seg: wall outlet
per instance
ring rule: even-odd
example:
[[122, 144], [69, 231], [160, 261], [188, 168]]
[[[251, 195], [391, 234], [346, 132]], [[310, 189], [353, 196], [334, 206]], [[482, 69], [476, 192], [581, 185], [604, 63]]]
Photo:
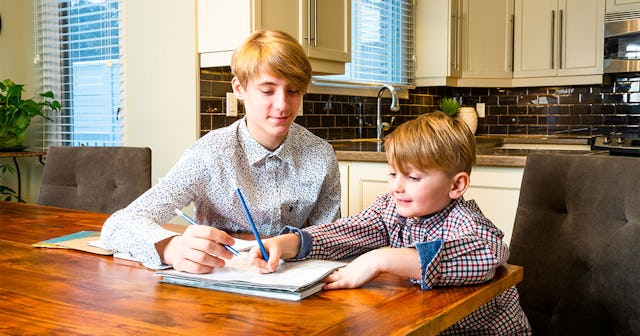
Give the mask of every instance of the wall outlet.
[[485, 116], [485, 103], [476, 103], [476, 110], [479, 118], [484, 118]]
[[226, 116], [229, 116], [234, 117], [238, 116], [238, 102], [236, 97], [234, 93], [232, 92], [227, 92], [226, 95]]
[[301, 102], [299, 109], [297, 113], [297, 116], [303, 116], [303, 102]]

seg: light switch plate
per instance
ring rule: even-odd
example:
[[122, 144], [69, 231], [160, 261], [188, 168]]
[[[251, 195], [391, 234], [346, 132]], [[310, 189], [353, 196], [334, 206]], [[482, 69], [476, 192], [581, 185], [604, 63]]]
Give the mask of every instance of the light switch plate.
[[485, 103], [476, 103], [476, 111], [478, 115], [479, 118], [484, 118], [485, 116]]
[[237, 99], [234, 93], [232, 92], [227, 92], [226, 95], [226, 116], [230, 116], [233, 117], [238, 116], [238, 104]]

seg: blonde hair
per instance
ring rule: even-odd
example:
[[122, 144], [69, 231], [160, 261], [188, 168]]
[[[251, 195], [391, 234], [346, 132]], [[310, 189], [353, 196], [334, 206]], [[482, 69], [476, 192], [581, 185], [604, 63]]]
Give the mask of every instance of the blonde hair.
[[419, 170], [434, 169], [439, 169], [452, 176], [460, 172], [471, 173], [471, 169], [475, 162], [476, 157], [475, 138], [467, 125], [458, 119], [452, 118], [439, 111], [421, 115], [415, 119], [406, 122], [397, 127], [393, 132], [385, 137], [385, 147], [388, 163], [402, 173], [407, 175], [410, 165]]
[[270, 72], [277, 76], [286, 80], [289, 84], [302, 93], [305, 93], [311, 80], [312, 71], [310, 63], [305, 52], [297, 40], [287, 33], [275, 30], [258, 30], [248, 37], [240, 47], [234, 51], [231, 62], [231, 70], [242, 86], [246, 86], [249, 79], [263, 72]]

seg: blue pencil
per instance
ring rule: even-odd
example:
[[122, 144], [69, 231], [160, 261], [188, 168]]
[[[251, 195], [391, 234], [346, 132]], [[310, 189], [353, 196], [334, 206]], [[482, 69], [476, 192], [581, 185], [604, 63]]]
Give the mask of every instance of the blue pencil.
[[250, 213], [246, 204], [240, 188], [236, 184], [236, 191], [244, 211], [247, 218], [249, 222], [254, 235], [261, 251], [265, 261], [269, 261], [268, 256], [263, 244], [259, 233], [252, 218]]
[[[178, 209], [175, 209], [174, 212], [178, 215], [180, 216], [192, 225], [198, 225], [198, 223], [193, 219]], [[231, 246], [223, 244], [222, 244], [225, 248], [236, 256], [239, 256], [240, 254], [238, 251]]]

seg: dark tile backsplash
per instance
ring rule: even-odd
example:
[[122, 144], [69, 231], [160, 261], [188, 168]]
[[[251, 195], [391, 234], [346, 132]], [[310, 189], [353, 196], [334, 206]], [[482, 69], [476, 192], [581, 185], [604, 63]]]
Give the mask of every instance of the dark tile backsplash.
[[[401, 111], [393, 112], [388, 109], [390, 99], [383, 99], [383, 121], [392, 122], [390, 132], [396, 126], [421, 114], [437, 110], [439, 100], [443, 97], [458, 97], [463, 105], [474, 106], [478, 102], [485, 103], [486, 117], [479, 119], [476, 135], [576, 135], [583, 136], [621, 132], [627, 137], [639, 139], [640, 109], [640, 73], [631, 76], [605, 76], [606, 84], [577, 86], [516, 88], [477, 88], [419, 87], [410, 91], [408, 99], [401, 99]], [[367, 138], [375, 137], [376, 98], [318, 94], [306, 94], [303, 103], [303, 114], [295, 121], [324, 139]], [[201, 136], [211, 130], [231, 124], [244, 114], [242, 105], [239, 106], [240, 117], [225, 117], [225, 92], [231, 92], [231, 75], [229, 67], [202, 69], [200, 78], [201, 94]]]

